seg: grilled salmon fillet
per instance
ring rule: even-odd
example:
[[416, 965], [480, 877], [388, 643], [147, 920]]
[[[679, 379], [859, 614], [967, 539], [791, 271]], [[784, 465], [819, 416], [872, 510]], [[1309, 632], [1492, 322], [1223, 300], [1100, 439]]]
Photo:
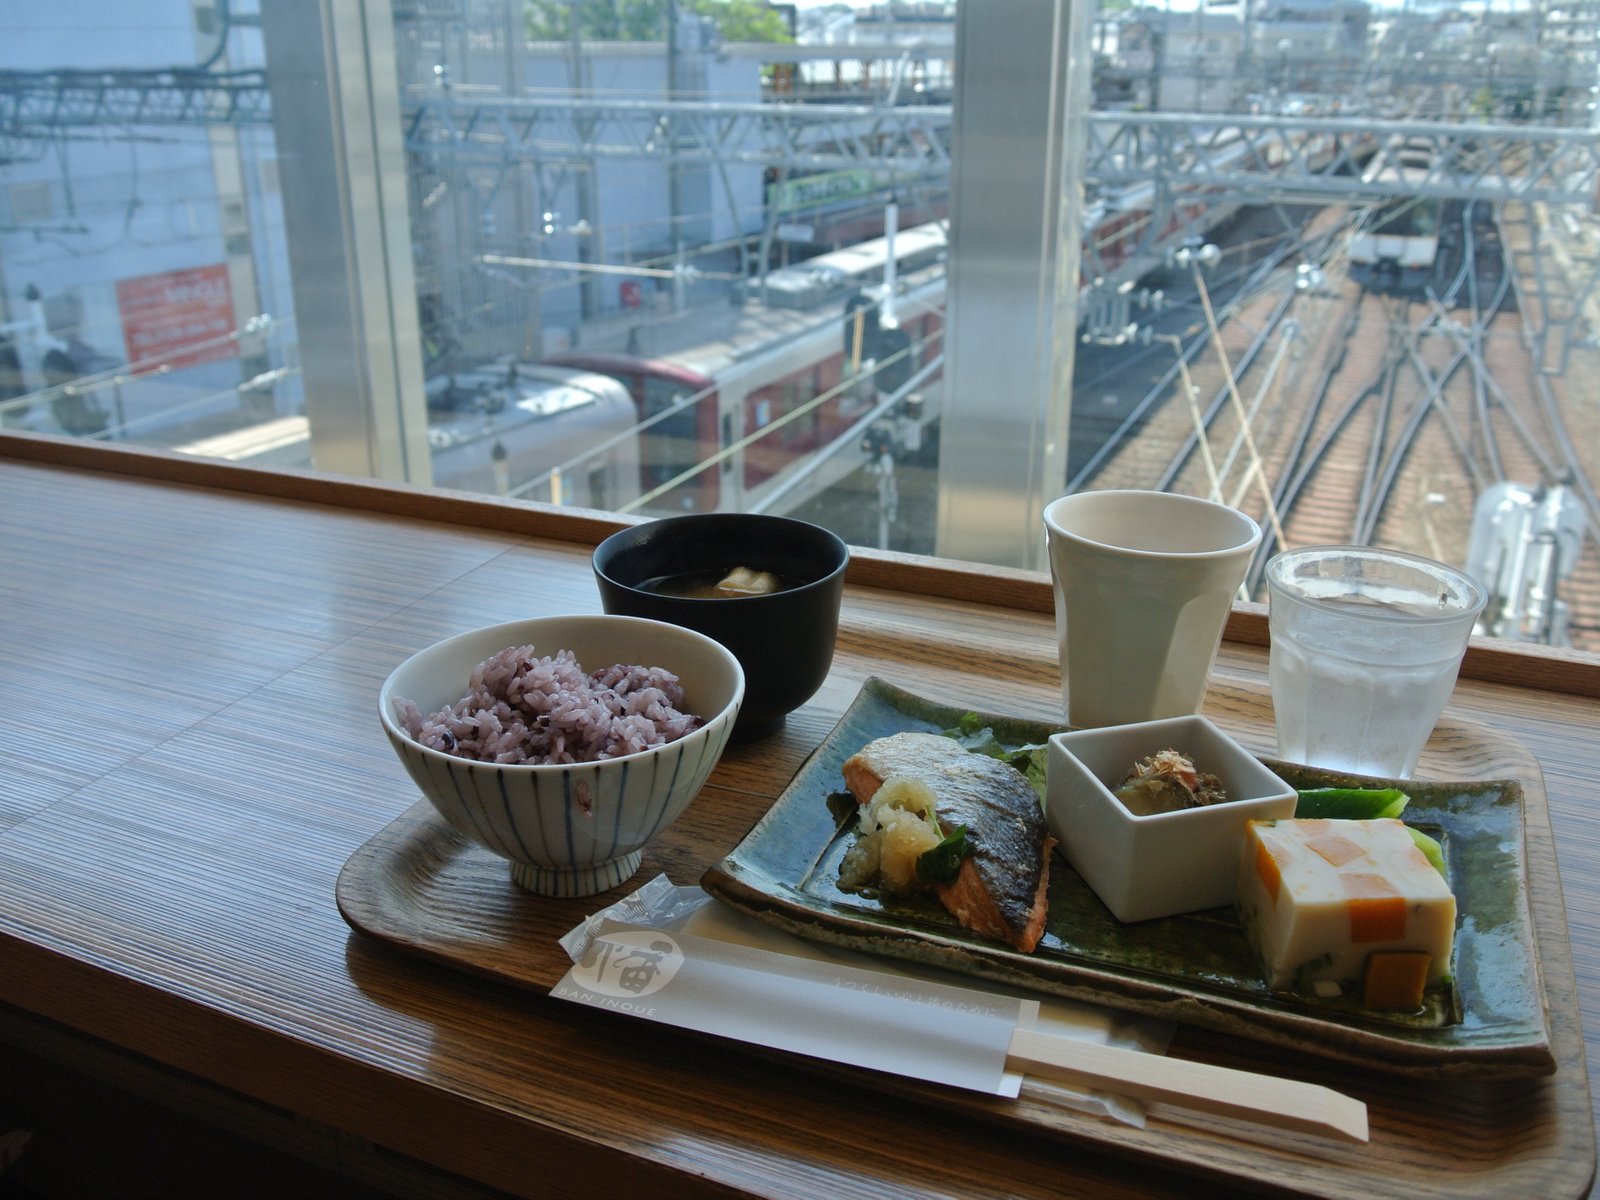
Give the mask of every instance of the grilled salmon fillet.
[[934, 793], [936, 815], [947, 833], [964, 825], [969, 849], [953, 881], [934, 888], [942, 904], [963, 927], [1030, 953], [1042, 935], [1046, 915], [1049, 863], [1054, 840], [1049, 836], [1039, 797], [1020, 772], [1000, 760], [968, 752], [950, 738], [934, 734], [904, 733], [870, 742], [842, 766], [846, 784], [859, 803], [866, 804], [887, 778], [909, 776], [923, 781]]
[[919, 775], [922, 770], [973, 756], [950, 737], [928, 733], [906, 732], [873, 740], [844, 762], [842, 772], [847, 786], [861, 805], [869, 802], [885, 778], [897, 775]]

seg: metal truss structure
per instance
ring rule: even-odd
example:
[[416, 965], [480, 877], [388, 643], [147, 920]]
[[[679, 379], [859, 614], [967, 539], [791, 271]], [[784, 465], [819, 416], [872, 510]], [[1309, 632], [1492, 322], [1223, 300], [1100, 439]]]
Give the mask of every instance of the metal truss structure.
[[[1393, 138], [1429, 149], [1435, 166], [1418, 190], [1433, 197], [1591, 204], [1600, 170], [1600, 142], [1590, 130], [1559, 128], [1218, 115], [1091, 113], [1084, 179], [1107, 190], [1166, 177], [1197, 187], [1223, 190], [1248, 204], [1290, 200], [1359, 203], [1384, 198], [1383, 190], [1363, 180], [1359, 163]], [[407, 148], [434, 166], [530, 161], [574, 166], [604, 158], [676, 158], [681, 164], [739, 162], [781, 167], [799, 173], [866, 167], [878, 171], [884, 182], [937, 176], [949, 170], [950, 106], [919, 106], [680, 103], [570, 99], [457, 100], [433, 97], [408, 107]], [[1224, 143], [1242, 144], [1244, 152], [1223, 156], [1212, 152]]]
[[[1186, 185], [1223, 191], [1245, 204], [1288, 200], [1363, 203], [1384, 199], [1390, 192], [1368, 178], [1365, 164], [1381, 149], [1402, 144], [1428, 158], [1426, 175], [1407, 186], [1417, 194], [1445, 199], [1593, 204], [1600, 175], [1600, 139], [1593, 130], [1525, 125], [1464, 125], [1451, 123], [1237, 116], [1199, 118], [1188, 114], [1101, 114], [1090, 116], [1086, 176], [1107, 187], [1126, 186], [1162, 176], [1183, 179]], [[1228, 146], [1240, 147], [1232, 154], [1219, 153]]]
[[12, 71], [0, 71], [0, 163], [32, 160], [42, 155], [55, 139], [72, 131], [110, 127], [164, 127], [270, 123], [271, 107], [266, 73], [260, 69], [229, 72], [117, 71]]
[[[609, 158], [660, 158], [684, 164], [751, 163], [802, 173], [869, 167], [888, 185], [948, 174], [952, 107], [931, 105], [674, 102], [551, 97], [503, 98], [440, 91], [404, 100], [405, 146], [422, 164], [435, 170], [529, 162], [562, 169]], [[1593, 205], [1600, 174], [1600, 140], [1592, 130], [1518, 125], [1472, 125], [1323, 118], [1096, 112], [1089, 115], [1085, 180], [1108, 190], [1164, 178], [1221, 191], [1245, 202], [1369, 202], [1384, 194], [1362, 178], [1359, 162], [1378, 146], [1398, 138], [1429, 148], [1434, 166], [1418, 190], [1430, 196], [1489, 201], [1520, 200]], [[265, 123], [272, 119], [265, 72], [0, 72], [0, 161], [34, 158], [66, 131], [90, 128]], [[1243, 153], [1215, 154], [1224, 141], [1243, 147]]]
[[430, 97], [407, 105], [406, 148], [422, 158], [481, 164], [509, 159], [574, 165], [606, 158], [676, 158], [681, 164], [744, 163], [782, 167], [798, 174], [867, 166], [891, 174], [923, 176], [949, 170], [950, 106], [634, 101], [573, 98], [518, 98], [488, 101]]

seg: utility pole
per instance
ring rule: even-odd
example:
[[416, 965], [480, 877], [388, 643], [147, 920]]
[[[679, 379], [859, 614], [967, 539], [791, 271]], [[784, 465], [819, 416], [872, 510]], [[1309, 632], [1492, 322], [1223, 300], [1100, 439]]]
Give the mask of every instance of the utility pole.
[[[593, 261], [593, 241], [598, 224], [595, 218], [595, 159], [587, 156], [574, 173], [574, 188], [578, 209], [577, 233], [574, 239], [576, 260], [587, 265]], [[582, 0], [572, 0], [569, 36], [570, 67], [573, 94], [581, 101], [587, 98], [581, 19]], [[596, 272], [585, 269], [581, 271], [580, 290], [580, 319], [587, 319], [597, 314], [600, 308], [598, 293], [599, 280]], [[574, 116], [581, 142], [585, 147], [592, 142], [591, 118]], [[553, 210], [553, 202], [547, 199], [547, 207]]]
[[[676, 117], [668, 115], [668, 143], [669, 239], [672, 246], [674, 266], [680, 269], [683, 265], [684, 243], [682, 224], [684, 213], [683, 180], [678, 155], [678, 133]], [[666, 96], [670, 113], [680, 95], [681, 49], [679, 38], [679, 10], [677, 0], [667, 0], [665, 41], [666, 55]], [[683, 288], [680, 275], [675, 277], [674, 308], [682, 307]]]
[[[525, 93], [524, 31], [521, 5], [507, 4], [504, 14], [504, 93], [511, 100]], [[536, 228], [533, 198], [533, 170], [530, 164], [517, 164], [512, 173], [513, 232], [520, 243]], [[519, 356], [531, 359], [540, 357], [543, 350], [543, 328], [541, 290], [538, 285], [538, 274], [533, 273], [530, 288], [522, 293], [523, 325]]]

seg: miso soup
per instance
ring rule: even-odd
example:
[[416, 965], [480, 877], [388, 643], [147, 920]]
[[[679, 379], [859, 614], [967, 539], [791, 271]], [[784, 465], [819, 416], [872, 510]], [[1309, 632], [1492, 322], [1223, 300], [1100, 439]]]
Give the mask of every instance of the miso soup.
[[637, 585], [641, 590], [672, 597], [702, 599], [748, 598], [790, 589], [799, 585], [801, 581], [781, 574], [739, 567], [730, 569], [725, 568], [654, 577]]

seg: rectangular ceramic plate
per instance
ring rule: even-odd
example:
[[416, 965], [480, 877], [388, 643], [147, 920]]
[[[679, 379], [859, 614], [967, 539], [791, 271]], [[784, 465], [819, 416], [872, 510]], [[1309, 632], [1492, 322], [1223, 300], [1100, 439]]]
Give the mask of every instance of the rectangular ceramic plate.
[[[1266, 989], [1239, 926], [1225, 909], [1127, 925], [1119, 923], [1059, 854], [1052, 860], [1047, 931], [1035, 953], [1024, 954], [964, 931], [934, 901], [892, 902], [842, 892], [836, 885], [838, 863], [854, 834], [837, 832], [827, 799], [843, 789], [843, 761], [872, 739], [909, 730], [936, 732], [955, 726], [967, 709], [938, 704], [873, 678], [763, 818], [731, 853], [704, 875], [704, 887], [731, 905], [792, 933], [848, 948], [916, 961], [1014, 985], [1151, 1015], [1370, 1067], [1484, 1076], [1531, 1075], [1554, 1070], [1527, 896], [1521, 786], [1512, 780], [1460, 783], [1396, 782], [1411, 798], [1403, 818], [1440, 840], [1459, 910], [1452, 986], [1430, 994], [1425, 1011], [1415, 1015], [1379, 1014]], [[1267, 760], [1286, 781], [1299, 788], [1388, 784]], [[1057, 728], [993, 714], [980, 714], [1006, 745], [1042, 742]]]

